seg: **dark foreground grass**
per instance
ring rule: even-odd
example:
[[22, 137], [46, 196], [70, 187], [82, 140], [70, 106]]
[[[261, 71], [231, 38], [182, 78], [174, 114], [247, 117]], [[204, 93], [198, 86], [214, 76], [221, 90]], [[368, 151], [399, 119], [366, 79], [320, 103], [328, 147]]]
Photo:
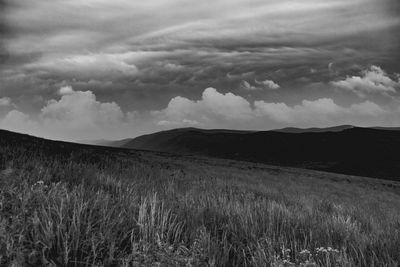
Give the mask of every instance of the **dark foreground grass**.
[[171, 157], [150, 153], [64, 145], [62, 150], [53, 143], [33, 143], [29, 140], [22, 142], [1, 141], [0, 208], [0, 262], [2, 266], [398, 266], [400, 261], [400, 196], [397, 184], [364, 178], [280, 168], [230, 161], [180, 157]]

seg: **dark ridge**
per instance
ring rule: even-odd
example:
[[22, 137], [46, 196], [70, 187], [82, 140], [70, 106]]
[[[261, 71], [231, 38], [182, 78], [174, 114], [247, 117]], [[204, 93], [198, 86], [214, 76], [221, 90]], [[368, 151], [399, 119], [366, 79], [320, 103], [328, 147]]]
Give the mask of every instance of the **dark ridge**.
[[285, 166], [297, 167], [346, 174], [396, 180], [400, 180], [400, 159], [398, 155], [400, 148], [400, 132], [396, 130], [386, 129], [363, 128], [351, 126], [339, 126], [325, 130], [314, 128], [308, 131], [297, 133], [277, 131], [264, 131], [256, 132], [221, 130], [204, 130], [192, 128], [178, 129], [151, 134], [138, 137], [123, 146], [127, 148], [182, 154], [207, 156], [240, 160]]
[[[319, 132], [337, 132], [356, 127], [352, 125], [342, 125], [338, 126], [323, 128], [306, 128], [286, 127], [286, 128], [270, 130], [270, 131], [288, 133], [296, 133]], [[177, 132], [194, 131], [206, 133], [231, 133], [244, 134], [257, 132], [259, 131], [243, 130], [217, 129], [202, 129], [191, 127], [181, 128], [153, 133], [153, 134], [173, 132]], [[116, 140], [115, 141], [109, 140], [84, 140], [76, 141], [79, 143], [95, 145], [115, 147], [123, 147], [135, 138], [126, 138], [128, 139]], [[387, 130], [400, 130], [400, 127], [367, 127], [372, 129]], [[150, 134], [148, 134], [141, 136], [146, 136]]]

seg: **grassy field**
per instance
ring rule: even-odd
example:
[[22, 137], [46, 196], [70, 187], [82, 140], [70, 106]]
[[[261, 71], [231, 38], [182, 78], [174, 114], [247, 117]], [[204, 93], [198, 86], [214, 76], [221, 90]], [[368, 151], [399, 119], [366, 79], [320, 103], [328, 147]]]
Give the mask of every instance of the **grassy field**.
[[396, 182], [311, 171], [208, 158], [175, 156], [158, 153], [94, 147], [47, 141], [19, 135], [1, 133], [0, 140], [0, 266], [399, 266], [400, 259], [400, 184]]

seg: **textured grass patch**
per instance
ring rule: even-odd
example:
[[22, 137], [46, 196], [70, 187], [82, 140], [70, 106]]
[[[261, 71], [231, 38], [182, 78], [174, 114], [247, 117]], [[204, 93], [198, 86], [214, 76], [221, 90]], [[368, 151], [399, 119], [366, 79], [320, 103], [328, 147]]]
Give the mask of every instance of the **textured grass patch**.
[[0, 177], [0, 266], [253, 266], [398, 266], [400, 262], [400, 195], [396, 188], [376, 180], [290, 169], [271, 167], [240, 162], [181, 157], [173, 158], [153, 153], [103, 149], [74, 145], [74, 150], [64, 143], [65, 149], [46, 147], [42, 143], [6, 142], [0, 139], [2, 166]]

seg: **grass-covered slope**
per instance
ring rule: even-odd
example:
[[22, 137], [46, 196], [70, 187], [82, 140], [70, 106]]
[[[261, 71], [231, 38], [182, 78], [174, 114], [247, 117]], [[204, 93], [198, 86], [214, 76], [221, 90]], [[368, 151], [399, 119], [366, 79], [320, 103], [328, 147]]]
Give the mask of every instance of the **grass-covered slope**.
[[391, 129], [384, 129], [362, 128], [346, 126], [342, 126], [324, 129], [307, 129], [302, 132], [285, 131], [245, 132], [205, 130], [191, 128], [171, 130], [143, 136], [133, 139], [123, 147], [184, 154], [201, 155], [278, 165], [305, 168], [347, 174], [395, 180], [400, 181], [400, 158], [397, 153], [400, 149], [400, 131]]
[[44, 140], [0, 130], [0, 265], [11, 266], [315, 266], [396, 266], [400, 263], [400, 187], [396, 182], [378, 180], [234, 161], [169, 155], [157, 153], [79, 145]]

